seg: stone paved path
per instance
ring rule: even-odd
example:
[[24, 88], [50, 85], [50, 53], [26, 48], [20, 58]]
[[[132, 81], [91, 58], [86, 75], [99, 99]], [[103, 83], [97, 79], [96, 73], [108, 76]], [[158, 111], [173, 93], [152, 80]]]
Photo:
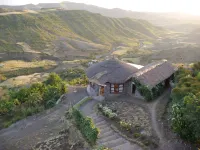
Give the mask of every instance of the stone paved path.
[[95, 124], [100, 130], [100, 134], [98, 139], [97, 142], [100, 145], [102, 145], [112, 149], [113, 150], [142, 150], [142, 148], [135, 144], [133, 144], [128, 141], [122, 137], [110, 127], [110, 125], [104, 118], [104, 117], [97, 114], [94, 109], [94, 105], [98, 103], [97, 101], [93, 100], [90, 101], [80, 108], [83, 113], [88, 116], [92, 118]]

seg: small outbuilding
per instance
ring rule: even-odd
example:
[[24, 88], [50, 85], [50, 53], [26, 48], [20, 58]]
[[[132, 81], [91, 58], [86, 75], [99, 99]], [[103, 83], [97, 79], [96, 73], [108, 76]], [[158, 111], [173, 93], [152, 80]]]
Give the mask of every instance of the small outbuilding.
[[170, 81], [173, 77], [174, 72], [175, 73], [176, 69], [173, 65], [168, 62], [164, 60], [163, 61], [155, 62], [143, 67], [139, 65], [127, 63], [119, 60], [115, 58], [111, 58], [113, 59], [106, 60], [98, 63], [91, 66], [87, 69], [86, 74], [89, 80], [89, 84], [87, 88], [87, 91], [89, 95], [99, 99], [102, 99], [111, 96], [116, 95], [127, 94], [138, 97], [143, 98], [144, 98], [143, 93], [142, 94], [139, 86], [143, 85], [144, 86], [151, 90], [159, 84], [165, 82], [165, 87], [169, 86]]

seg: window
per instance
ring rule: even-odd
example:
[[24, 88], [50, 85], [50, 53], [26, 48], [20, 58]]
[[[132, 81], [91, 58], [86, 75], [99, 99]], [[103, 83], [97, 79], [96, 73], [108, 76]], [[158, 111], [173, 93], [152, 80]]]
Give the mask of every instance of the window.
[[116, 93], [114, 94], [121, 93], [122, 93], [124, 88], [124, 85], [122, 84], [111, 84], [111, 93]]

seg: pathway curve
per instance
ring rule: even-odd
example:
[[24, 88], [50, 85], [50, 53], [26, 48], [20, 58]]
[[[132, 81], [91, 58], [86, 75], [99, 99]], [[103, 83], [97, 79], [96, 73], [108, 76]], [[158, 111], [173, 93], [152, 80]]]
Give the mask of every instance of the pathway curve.
[[122, 137], [110, 127], [110, 124], [106, 121], [104, 117], [99, 115], [95, 112], [94, 107], [98, 102], [99, 101], [93, 100], [90, 101], [80, 108], [83, 113], [87, 116], [93, 119], [93, 120], [95, 124], [100, 130], [100, 134], [98, 139], [97, 142], [100, 145], [102, 145], [112, 149], [113, 150], [141, 150], [143, 149], [139, 146], [135, 144], [133, 144], [128, 141]]
[[[14, 124], [8, 128], [1, 130], [0, 131], [0, 150], [28, 150], [35, 146], [38, 142], [41, 142], [47, 139], [52, 136], [59, 134], [59, 132], [65, 128], [65, 123], [63, 120], [65, 117], [65, 113], [68, 108], [72, 105], [76, 103], [86, 96], [87, 96], [87, 92], [86, 92], [85, 88], [78, 88], [74, 87], [69, 89], [69, 93], [65, 95], [65, 97], [62, 102], [53, 108], [36, 115], [29, 117]], [[78, 91], [74, 91], [75, 88]]]
[[150, 114], [151, 116], [151, 121], [152, 127], [156, 133], [156, 134], [160, 140], [159, 142], [161, 146], [162, 145], [166, 143], [167, 143], [167, 139], [165, 138], [164, 129], [163, 131], [162, 127], [160, 127], [158, 120], [160, 119], [157, 117], [159, 112], [156, 111], [158, 110], [157, 107], [158, 105], [162, 100], [163, 104], [163, 105], [167, 105], [167, 103], [169, 99], [170, 92], [169, 90], [167, 91], [161, 96], [159, 98], [148, 105]]
[[176, 137], [171, 137], [165, 136], [170, 133], [170, 136], [172, 132], [170, 129], [167, 134], [166, 132], [163, 125], [161, 121], [167, 105], [169, 101], [170, 92], [170, 88], [169, 90], [165, 91], [165, 93], [156, 100], [151, 103], [148, 105], [151, 116], [151, 119], [152, 127], [156, 133], [159, 139], [160, 139], [159, 144], [159, 150], [195, 150], [197, 149], [188, 143], [187, 144], [183, 141], [180, 139]]

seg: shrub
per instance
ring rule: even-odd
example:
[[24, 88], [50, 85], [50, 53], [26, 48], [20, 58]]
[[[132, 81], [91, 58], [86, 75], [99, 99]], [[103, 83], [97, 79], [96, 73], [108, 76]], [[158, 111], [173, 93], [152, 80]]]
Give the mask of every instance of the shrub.
[[144, 96], [144, 97], [147, 101], [151, 101], [153, 99], [153, 95], [152, 92], [147, 86], [141, 85], [142, 86], [138, 87], [138, 89], [142, 96]]
[[77, 126], [83, 135], [88, 141], [91, 145], [94, 145], [95, 144], [98, 137], [99, 131], [99, 129], [95, 127], [93, 122], [91, 118], [86, 117], [78, 110], [74, 108], [73, 107], [72, 113], [75, 120]]
[[47, 85], [57, 86], [58, 85], [61, 83], [62, 83], [62, 79], [59, 77], [60, 76], [55, 73], [51, 73], [48, 78], [44, 83]]
[[197, 75], [197, 78], [200, 82], [200, 71]]
[[66, 71], [61, 73], [61, 77], [66, 80], [67, 80], [67, 82], [71, 85], [87, 85], [88, 83], [88, 79], [86, 75], [84, 70], [82, 69], [77, 68], [75, 69], [69, 69]]
[[102, 105], [103, 104], [98, 104], [98, 108], [101, 112], [102, 110], [103, 115], [104, 115], [109, 118], [111, 119], [115, 119], [117, 116], [117, 114], [115, 113], [109, 108], [105, 106], [104, 108]]
[[6, 80], [7, 79], [4, 75], [0, 74], [0, 82], [2, 82]]
[[14, 107], [14, 103], [12, 101], [6, 100], [0, 100], [0, 115], [5, 115], [11, 113], [11, 111], [12, 111]]
[[50, 108], [54, 106], [61, 95], [67, 92], [67, 90], [66, 83], [62, 81], [62, 79], [57, 75], [53, 73], [48, 77], [47, 81], [46, 81], [42, 83], [36, 83], [32, 85], [28, 88], [22, 88], [18, 90], [10, 90], [7, 95], [2, 97], [0, 100], [0, 115], [4, 115], [8, 118], [7, 123], [8, 121], [7, 125], [16, 121], [19, 121], [16, 119], [21, 119], [39, 112], [43, 110], [45, 108]]
[[132, 125], [129, 123], [122, 121], [120, 121], [120, 126], [124, 129], [128, 131], [131, 131]]
[[[173, 90], [171, 95], [172, 101], [172, 105], [171, 116], [172, 126], [173, 130], [179, 134], [182, 138], [187, 140], [193, 143], [197, 143], [200, 138], [200, 130], [199, 126], [200, 122], [200, 108], [199, 110], [200, 104], [200, 92], [199, 94], [200, 88], [200, 80], [198, 79], [198, 75], [199, 73], [195, 76], [192, 75], [192, 73], [188, 73], [187, 69], [185, 69], [181, 68], [176, 75], [178, 79], [176, 83], [176, 87]], [[194, 71], [199, 69], [199, 64], [198, 64], [195, 69]]]
[[142, 136], [141, 135], [140, 133], [134, 133], [134, 138], [138, 138]]

